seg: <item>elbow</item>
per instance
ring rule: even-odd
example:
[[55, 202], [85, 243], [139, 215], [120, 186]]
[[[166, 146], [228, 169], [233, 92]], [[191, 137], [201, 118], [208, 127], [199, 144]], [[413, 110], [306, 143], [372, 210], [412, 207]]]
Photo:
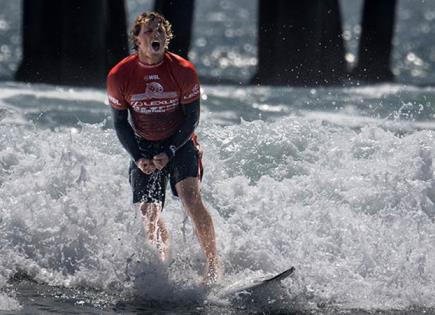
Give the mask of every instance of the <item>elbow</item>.
[[114, 121], [113, 126], [118, 137], [123, 134], [123, 130], [127, 130], [128, 128], [127, 124], [125, 122], [121, 121]]

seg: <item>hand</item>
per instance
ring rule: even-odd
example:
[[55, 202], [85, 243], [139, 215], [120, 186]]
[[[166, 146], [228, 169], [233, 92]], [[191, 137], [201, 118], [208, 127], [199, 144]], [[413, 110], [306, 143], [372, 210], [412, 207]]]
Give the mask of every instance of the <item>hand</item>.
[[154, 166], [159, 170], [161, 170], [168, 164], [169, 160], [169, 158], [165, 151], [154, 156], [153, 159]]
[[144, 173], [148, 175], [152, 173], [156, 170], [156, 166], [154, 165], [153, 160], [142, 158], [140, 158], [140, 159], [136, 161], [136, 164], [139, 169]]

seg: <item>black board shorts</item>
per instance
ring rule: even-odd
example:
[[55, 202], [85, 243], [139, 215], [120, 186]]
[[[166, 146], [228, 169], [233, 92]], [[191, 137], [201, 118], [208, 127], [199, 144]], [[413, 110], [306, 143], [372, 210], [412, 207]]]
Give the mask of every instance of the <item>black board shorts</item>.
[[[133, 203], [143, 202], [150, 203], [160, 203], [163, 207], [165, 199], [166, 186], [169, 179], [172, 192], [174, 196], [178, 196], [175, 187], [177, 183], [189, 177], [200, 177], [201, 165], [199, 154], [199, 150], [192, 140], [189, 140], [184, 146], [178, 149], [174, 157], [171, 159], [166, 167], [160, 171], [158, 170], [150, 174], [143, 173], [136, 165], [134, 161], [130, 161], [129, 174], [129, 179], [133, 194]], [[161, 152], [161, 144], [155, 143], [146, 143], [148, 151], [155, 151], [154, 155]], [[139, 141], [139, 146], [141, 149], [141, 144]]]

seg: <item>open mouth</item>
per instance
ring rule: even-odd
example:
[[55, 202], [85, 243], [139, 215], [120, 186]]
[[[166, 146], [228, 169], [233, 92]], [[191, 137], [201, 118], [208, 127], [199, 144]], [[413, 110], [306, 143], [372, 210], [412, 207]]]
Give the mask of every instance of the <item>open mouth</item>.
[[154, 51], [159, 51], [161, 46], [160, 42], [156, 41], [153, 41], [151, 44], [152, 47]]

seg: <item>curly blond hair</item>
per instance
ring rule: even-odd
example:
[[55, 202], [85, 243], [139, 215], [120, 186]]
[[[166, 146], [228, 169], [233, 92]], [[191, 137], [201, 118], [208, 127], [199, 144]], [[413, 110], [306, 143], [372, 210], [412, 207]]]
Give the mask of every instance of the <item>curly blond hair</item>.
[[130, 42], [134, 50], [138, 51], [138, 46], [137, 46], [135, 37], [138, 36], [141, 29], [141, 25], [156, 20], [160, 20], [161, 23], [165, 31], [166, 35], [165, 49], [168, 49], [169, 42], [173, 37], [172, 27], [171, 23], [160, 14], [156, 12], [144, 12], [137, 17], [130, 31], [130, 37], [129, 35]]

